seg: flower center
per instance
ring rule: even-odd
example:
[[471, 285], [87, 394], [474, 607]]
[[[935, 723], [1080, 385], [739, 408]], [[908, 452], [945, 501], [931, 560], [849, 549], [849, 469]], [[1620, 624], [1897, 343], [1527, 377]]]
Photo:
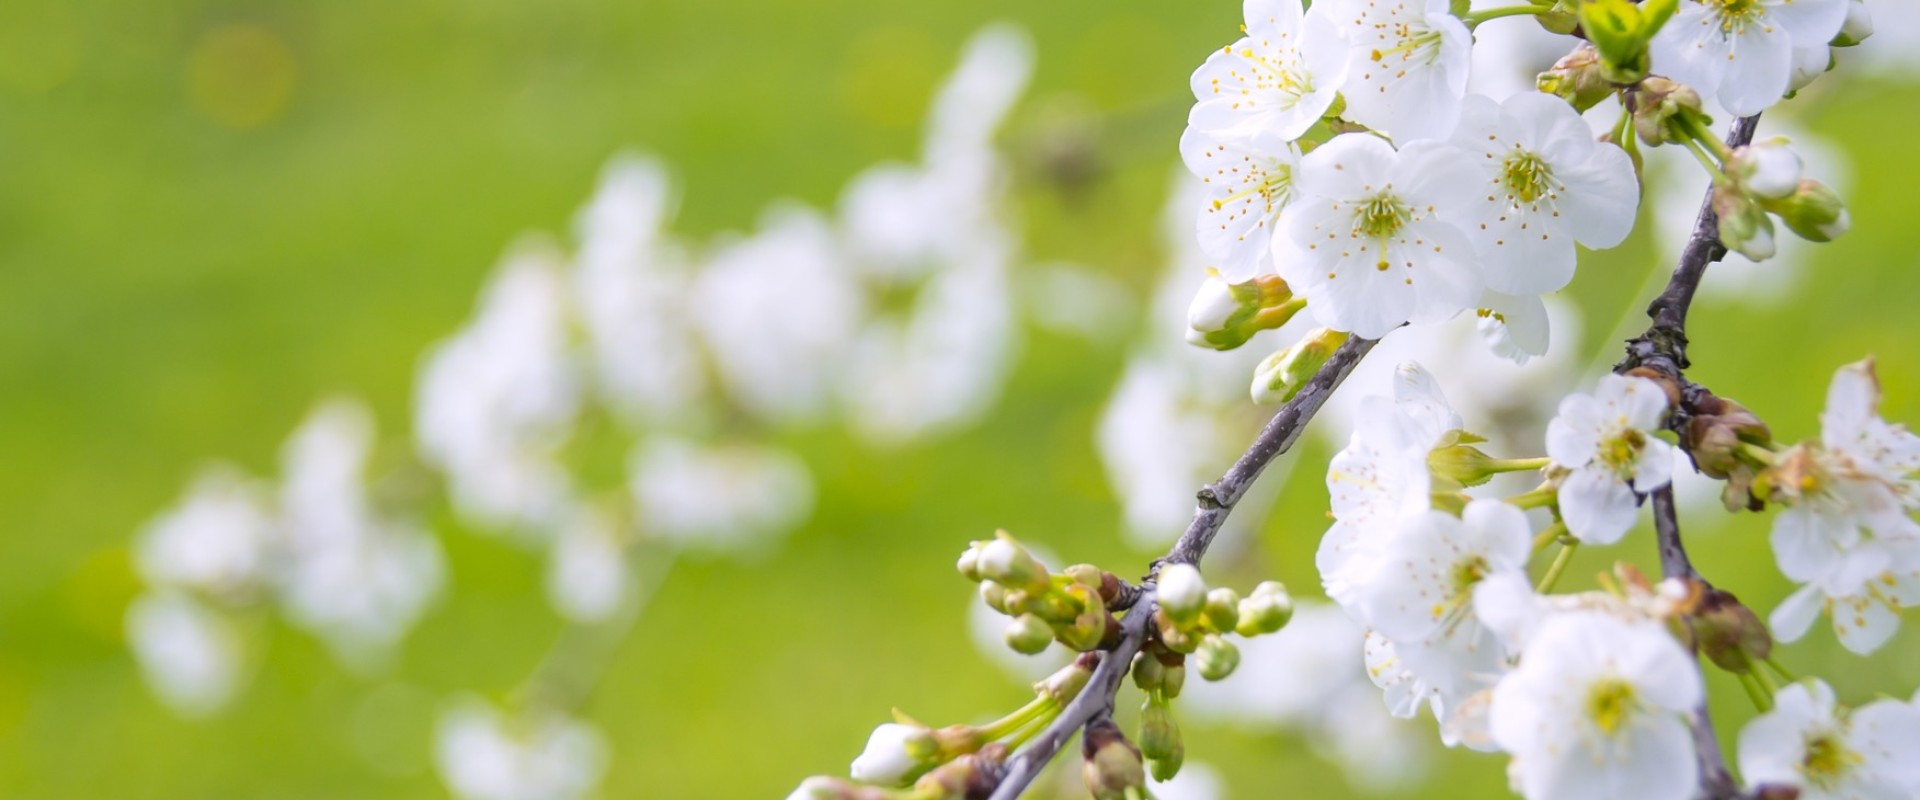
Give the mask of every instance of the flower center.
[[1269, 211], [1286, 202], [1291, 197], [1292, 187], [1291, 164], [1280, 163], [1270, 170], [1255, 176], [1249, 176], [1248, 186], [1221, 199], [1213, 201], [1213, 207], [1217, 210], [1221, 209], [1226, 203], [1235, 202], [1257, 193], [1264, 201]]
[[1704, 0], [1705, 4], [1717, 13], [1722, 31], [1728, 34], [1734, 34], [1744, 30], [1747, 24], [1756, 20], [1762, 15], [1763, 11], [1759, 0]]
[[1430, 29], [1415, 32], [1410, 24], [1400, 23], [1395, 27], [1399, 42], [1391, 48], [1371, 50], [1370, 59], [1377, 62], [1383, 62], [1390, 56], [1396, 56], [1403, 62], [1410, 61], [1425, 54], [1425, 62], [1430, 63], [1437, 57], [1442, 41], [1441, 34]]
[[1808, 736], [1805, 742], [1805, 755], [1799, 769], [1813, 785], [1821, 787], [1830, 787], [1838, 784], [1848, 771], [1863, 760], [1859, 754], [1848, 747], [1834, 731], [1821, 731]]
[[1484, 557], [1476, 555], [1459, 561], [1454, 565], [1452, 579], [1455, 597], [1469, 593], [1473, 587], [1489, 574], [1491, 568]]
[[1631, 477], [1640, 452], [1644, 449], [1646, 442], [1646, 434], [1637, 428], [1624, 427], [1616, 433], [1601, 442], [1598, 457], [1601, 462], [1624, 477]]
[[1394, 237], [1411, 221], [1413, 210], [1392, 193], [1383, 192], [1361, 202], [1354, 218], [1353, 233], [1356, 237], [1382, 240]]
[[1638, 704], [1637, 691], [1631, 683], [1618, 677], [1607, 677], [1593, 683], [1588, 692], [1585, 709], [1587, 716], [1602, 733], [1613, 737], [1627, 725]]
[[1553, 187], [1551, 167], [1542, 159], [1530, 152], [1517, 150], [1505, 158], [1502, 180], [1511, 197], [1524, 204], [1530, 204], [1550, 195]]
[[1311, 74], [1296, 68], [1292, 62], [1296, 60], [1291, 52], [1279, 57], [1255, 52], [1250, 48], [1243, 48], [1239, 55], [1251, 68], [1248, 82], [1254, 90], [1277, 92], [1285, 96], [1283, 103], [1289, 109], [1306, 95], [1313, 93], [1314, 88]]

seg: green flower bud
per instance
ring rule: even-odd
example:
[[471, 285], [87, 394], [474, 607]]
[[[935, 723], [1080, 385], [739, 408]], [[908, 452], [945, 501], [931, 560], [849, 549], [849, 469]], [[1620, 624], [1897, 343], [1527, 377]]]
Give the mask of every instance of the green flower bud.
[[1157, 760], [1170, 758], [1182, 749], [1181, 735], [1167, 703], [1150, 698], [1142, 705], [1138, 742], [1142, 754], [1148, 758]]
[[1069, 625], [1059, 630], [1060, 640], [1069, 647], [1079, 652], [1088, 652], [1099, 649], [1106, 636], [1111, 618], [1104, 608], [1092, 608], [1080, 615]]
[[1282, 584], [1268, 580], [1256, 587], [1253, 594], [1240, 602], [1240, 620], [1235, 630], [1242, 636], [1250, 637], [1277, 632], [1290, 621], [1293, 609], [1290, 596]]
[[1700, 96], [1692, 89], [1662, 77], [1654, 76], [1642, 80], [1634, 90], [1635, 107], [1633, 121], [1636, 133], [1643, 142], [1649, 145], [1684, 142], [1690, 137], [1685, 131], [1679, 130], [1671, 122], [1679, 114], [1702, 114]]
[[1267, 275], [1240, 284], [1229, 284], [1215, 271], [1211, 271], [1189, 306], [1187, 341], [1195, 346], [1218, 350], [1232, 350], [1244, 344], [1260, 331], [1278, 328], [1291, 319], [1305, 304], [1297, 301], [1287, 284], [1277, 276]]
[[1766, 625], [1731, 593], [1716, 589], [1708, 591], [1692, 619], [1693, 631], [1701, 651], [1718, 666], [1730, 672], [1743, 673], [1751, 671], [1756, 663], [1770, 657], [1773, 639]]
[[1437, 483], [1462, 488], [1480, 485], [1502, 471], [1495, 468], [1499, 462], [1470, 444], [1455, 444], [1433, 449], [1428, 456], [1428, 467]]
[[1100, 589], [1103, 583], [1103, 578], [1106, 573], [1095, 565], [1082, 563], [1073, 565], [1066, 568], [1063, 573], [1074, 582], [1081, 584], [1096, 592]]
[[1569, 35], [1579, 28], [1578, 0], [1560, 0], [1544, 13], [1535, 16], [1535, 20], [1544, 30], [1557, 35]]
[[1763, 201], [1785, 198], [1797, 190], [1802, 179], [1803, 162], [1782, 136], [1735, 148], [1724, 166], [1727, 173], [1751, 194]]
[[1061, 707], [1065, 706], [1084, 688], [1091, 676], [1096, 660], [1089, 654], [1083, 654], [1071, 663], [1034, 685], [1035, 692], [1048, 697]]
[[1155, 621], [1159, 641], [1168, 650], [1177, 653], [1186, 654], [1193, 653], [1199, 645], [1199, 636], [1176, 624], [1168, 617], [1164, 608], [1156, 611]]
[[1165, 668], [1158, 658], [1150, 653], [1143, 650], [1136, 654], [1131, 664], [1131, 674], [1135, 686], [1144, 692], [1152, 692], [1161, 688], [1165, 675]]
[[1789, 229], [1802, 238], [1816, 242], [1828, 242], [1845, 233], [1850, 228], [1850, 216], [1841, 198], [1829, 187], [1817, 180], [1802, 180], [1793, 193], [1780, 200], [1768, 202], [1768, 209], [1779, 215], [1782, 221]]
[[1011, 613], [1007, 601], [1008, 592], [1005, 587], [995, 582], [983, 580], [980, 584], [980, 594], [983, 601], [987, 606], [1003, 614]]
[[1632, 84], [1646, 77], [1649, 66], [1648, 45], [1653, 35], [1678, 9], [1678, 0], [1646, 0], [1637, 4], [1631, 0], [1581, 0], [1578, 11], [1581, 28], [1600, 56], [1600, 74], [1607, 81], [1619, 84]]
[[1254, 402], [1264, 404], [1283, 403], [1293, 398], [1319, 369], [1349, 337], [1348, 333], [1319, 327], [1291, 346], [1270, 355], [1256, 368], [1250, 394]]
[[1581, 45], [1555, 63], [1550, 69], [1539, 74], [1536, 79], [1536, 87], [1539, 91], [1562, 97], [1577, 109], [1584, 112], [1611, 96], [1617, 88], [1603, 77], [1599, 54], [1590, 45]]
[[986, 543], [975, 541], [961, 554], [956, 565], [959, 572], [969, 580], [977, 582], [982, 580], [978, 566], [979, 556]]
[[976, 560], [976, 569], [981, 576], [1012, 588], [1025, 589], [1036, 594], [1043, 592], [1051, 586], [1050, 576], [1045, 567], [1014, 539], [1004, 531], [997, 531], [995, 540], [985, 544]]
[[1037, 654], [1044, 651], [1054, 640], [1053, 630], [1040, 618], [1031, 614], [1022, 614], [1011, 621], [1005, 630], [1004, 637], [1006, 644], [1016, 652], [1029, 655]]
[[1202, 620], [1208, 628], [1223, 633], [1233, 631], [1238, 622], [1240, 597], [1232, 588], [1220, 587], [1208, 591], [1202, 613]]
[[1178, 663], [1165, 665], [1162, 687], [1162, 694], [1167, 700], [1177, 699], [1182, 691], [1187, 670], [1184, 665], [1184, 656], [1179, 656], [1182, 660]]
[[1728, 249], [1739, 253], [1753, 261], [1763, 261], [1772, 257], [1776, 250], [1773, 225], [1766, 212], [1745, 193], [1734, 188], [1717, 186], [1713, 193], [1712, 203], [1718, 218], [1718, 233], [1721, 243]]
[[1202, 640], [1194, 655], [1202, 678], [1209, 681], [1217, 681], [1229, 677], [1239, 664], [1240, 656], [1238, 648], [1218, 634], [1207, 634]]
[[1083, 780], [1095, 800], [1129, 800], [1129, 796], [1143, 790], [1145, 785], [1145, 773], [1140, 750], [1128, 742], [1117, 726], [1110, 719], [1102, 718], [1088, 726], [1083, 738]]

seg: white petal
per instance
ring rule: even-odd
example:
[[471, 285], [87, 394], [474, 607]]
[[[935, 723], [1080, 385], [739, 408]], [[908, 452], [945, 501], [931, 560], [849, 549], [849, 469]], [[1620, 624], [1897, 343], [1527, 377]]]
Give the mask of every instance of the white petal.
[[1804, 586], [1785, 599], [1769, 616], [1769, 626], [1780, 641], [1793, 642], [1804, 636], [1819, 615], [1824, 598], [1814, 586]]
[[1746, 116], [1761, 112], [1779, 100], [1788, 89], [1792, 66], [1792, 41], [1785, 31], [1755, 22], [1735, 33], [1729, 53], [1730, 61], [1716, 97], [1729, 113], [1739, 116]]
[[1567, 169], [1556, 171], [1556, 176], [1567, 186], [1559, 208], [1577, 241], [1590, 248], [1599, 249], [1611, 248], [1621, 243], [1632, 230], [1639, 206], [1640, 188], [1630, 157], [1618, 145], [1598, 143], [1587, 159]]
[[1616, 543], [1631, 529], [1638, 515], [1638, 505], [1633, 491], [1622, 481], [1602, 467], [1595, 465], [1574, 470], [1558, 490], [1558, 497], [1563, 518], [1570, 532], [1581, 541], [1588, 544], [1604, 545]]
[[1675, 459], [1675, 447], [1662, 440], [1649, 438], [1637, 458], [1633, 483], [1635, 490], [1644, 493], [1653, 491], [1668, 484]]
[[1898, 628], [1899, 618], [1887, 605], [1867, 597], [1851, 597], [1834, 602], [1830, 608], [1836, 633], [1842, 645], [1852, 652], [1863, 655], [1870, 654], [1884, 645]]
[[1839, 34], [1847, 16], [1849, 0], [1771, 0], [1763, 3], [1769, 22], [1775, 23], [1786, 32], [1796, 46], [1824, 46]]

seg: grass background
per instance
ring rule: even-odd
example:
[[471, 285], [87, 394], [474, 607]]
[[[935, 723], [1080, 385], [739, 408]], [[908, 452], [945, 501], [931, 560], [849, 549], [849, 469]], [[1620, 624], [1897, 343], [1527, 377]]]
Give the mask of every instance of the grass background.
[[[847, 177], [876, 160], [913, 157], [925, 100], [971, 30], [997, 18], [1020, 22], [1039, 46], [1036, 82], [1008, 135], [1017, 156], [1064, 117], [1092, 124], [1089, 151], [1103, 170], [1079, 193], [1030, 177], [1019, 188], [1029, 254], [1093, 265], [1145, 293], [1162, 259], [1153, 235], [1186, 106], [1186, 73], [1238, 25], [1238, 4], [1071, 0], [929, 4], [847, 0], [274, 2], [9, 0], [0, 10], [0, 789], [8, 797], [433, 797], [442, 793], [429, 768], [430, 721], [440, 699], [455, 691], [506, 692], [530, 670], [561, 627], [543, 602], [536, 559], [440, 520], [452, 567], [451, 589], [381, 676], [345, 674], [307, 635], [267, 622], [261, 670], [225, 716], [181, 722], [150, 698], [122, 644], [122, 611], [137, 591], [126, 544], [141, 522], [173, 500], [196, 465], [218, 456], [270, 474], [280, 441], [319, 396], [346, 391], [369, 399], [398, 451], [419, 353], [462, 321], [497, 254], [522, 230], [564, 231], [608, 155], [633, 146], [660, 154], [685, 187], [678, 231], [694, 238], [750, 226], [766, 202], [784, 196], [828, 206]], [[673, 569], [585, 712], [614, 743], [606, 797], [779, 797], [805, 774], [839, 772], [894, 703], [927, 720], [969, 719], [1024, 695], [978, 654], [961, 631], [971, 588], [949, 566], [963, 541], [1005, 526], [1074, 559], [1136, 565], [1091, 446], [1092, 427], [1135, 332], [1093, 343], [1032, 332], [1003, 401], [975, 432], [899, 450], [864, 450], [835, 431], [791, 435], [821, 484], [816, 515], [775, 554], [748, 562], [684, 559]], [[1869, 351], [1879, 356], [1891, 418], [1920, 419], [1920, 360], [1911, 307], [1920, 295], [1920, 227], [1911, 223], [1920, 159], [1903, 135], [1920, 123], [1920, 89], [1859, 81], [1809, 99], [1804, 123], [1841, 143], [1856, 164], [1853, 234], [1819, 252], [1803, 294], [1769, 312], [1707, 305], [1694, 316], [1696, 378], [1760, 411], [1786, 437], [1811, 434], [1830, 370]], [[1282, 735], [1190, 730], [1189, 757], [1221, 767], [1236, 796], [1345, 796], [1340, 775]], [[1701, 569], [1764, 611], [1786, 592], [1764, 545], [1765, 519], [1694, 513]], [[1920, 637], [1909, 630], [1871, 661], [1844, 654], [1824, 631], [1782, 653], [1791, 668], [1828, 677], [1850, 701], [1920, 684]], [[1300, 470], [1235, 583], [1270, 575], [1306, 587], [1325, 500], [1313, 468]], [[1660, 262], [1643, 238], [1587, 262], [1571, 291], [1592, 320], [1613, 320]], [[1486, 796], [1504, 786], [1497, 759], [1455, 752], [1418, 796]], [[1735, 684], [1715, 678], [1715, 712], [1734, 721], [1750, 714]], [[1617, 556], [1655, 563], [1641, 542], [1581, 561], [1577, 576]]]

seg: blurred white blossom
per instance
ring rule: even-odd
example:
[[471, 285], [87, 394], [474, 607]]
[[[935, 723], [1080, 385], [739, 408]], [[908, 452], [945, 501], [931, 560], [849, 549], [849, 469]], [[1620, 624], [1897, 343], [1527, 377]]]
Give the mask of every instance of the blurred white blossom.
[[135, 561], [142, 578], [150, 585], [185, 587], [224, 596], [248, 594], [264, 580], [275, 528], [268, 494], [263, 484], [247, 477], [234, 466], [222, 464], [202, 469], [178, 504], [147, 523], [137, 539]]
[[436, 762], [438, 770], [451, 792], [463, 800], [572, 800], [590, 795], [606, 770], [607, 748], [601, 734], [589, 725], [556, 711], [529, 709], [511, 717], [476, 697], [458, 702], [440, 718], [437, 731]]
[[800, 523], [812, 510], [814, 486], [804, 463], [787, 451], [745, 443], [708, 446], [662, 436], [649, 439], [637, 449], [630, 460], [630, 487], [644, 531], [690, 547], [711, 550], [754, 550]]
[[552, 544], [546, 572], [546, 590], [550, 604], [566, 619], [580, 623], [594, 623], [611, 617], [633, 590], [633, 577], [627, 563], [627, 545], [604, 514], [583, 509], [561, 527]]
[[137, 598], [127, 611], [126, 625], [128, 641], [150, 687], [160, 699], [181, 716], [202, 717], [221, 709], [232, 697], [239, 685], [243, 654], [240, 639], [231, 622], [183, 592], [164, 590]]

